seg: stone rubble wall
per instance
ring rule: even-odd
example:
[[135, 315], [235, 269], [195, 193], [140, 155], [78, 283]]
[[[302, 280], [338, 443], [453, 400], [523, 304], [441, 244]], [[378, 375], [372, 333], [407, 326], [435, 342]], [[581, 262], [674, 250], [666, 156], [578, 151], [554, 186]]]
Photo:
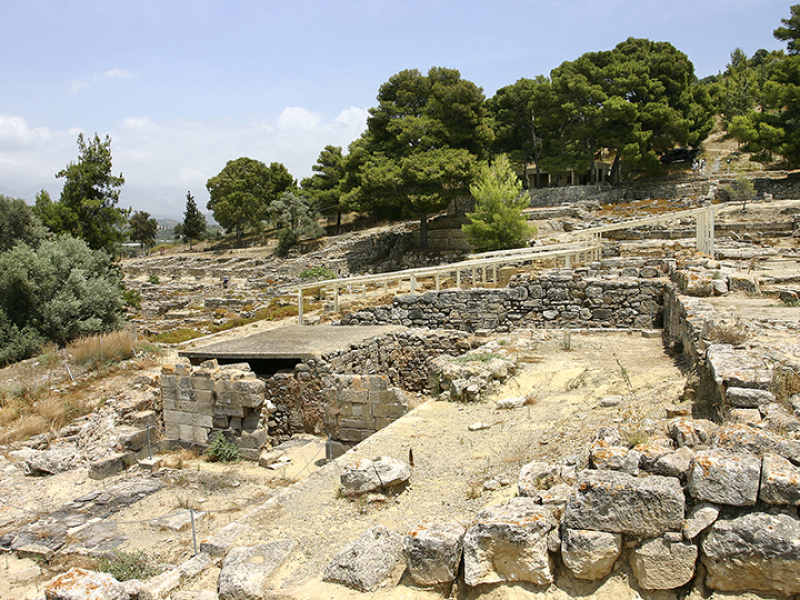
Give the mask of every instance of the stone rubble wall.
[[340, 375], [334, 377], [338, 384], [332, 391], [331, 400], [326, 405], [324, 418], [325, 428], [334, 439], [345, 442], [360, 442], [404, 415], [408, 412], [408, 398], [401, 389], [389, 386], [389, 378], [384, 375]]
[[[354, 437], [365, 439], [367, 431], [375, 432], [406, 412], [400, 407], [408, 402], [402, 400], [395, 388], [411, 392], [427, 390], [430, 361], [444, 354], [455, 356], [463, 354], [481, 343], [462, 331], [421, 331], [409, 330], [368, 339], [341, 350], [301, 362], [292, 371], [280, 372], [265, 381], [267, 398], [277, 409], [268, 422], [271, 442], [279, 443], [300, 432], [329, 433], [337, 440], [350, 441]], [[379, 392], [363, 402], [365, 386], [368, 391]], [[341, 422], [364, 416], [357, 427], [354, 422]], [[347, 403], [369, 405], [357, 409]]]
[[390, 307], [372, 307], [347, 315], [341, 319], [341, 325], [361, 325], [392, 324], [434, 329], [445, 328], [472, 332], [481, 330], [508, 331], [519, 328], [573, 328], [594, 327], [617, 328], [654, 328], [660, 325], [664, 277], [670, 268], [667, 260], [607, 260], [587, 267], [546, 271], [540, 274], [518, 276], [504, 289], [450, 289], [397, 296]]
[[[722, 174], [711, 180], [649, 182], [640, 185], [632, 184], [616, 187], [607, 184], [587, 185], [578, 185], [528, 190], [531, 208], [590, 201], [608, 204], [654, 198], [707, 198], [714, 187], [718, 190], [736, 180], [735, 174]], [[774, 199], [791, 199], [800, 197], [800, 179], [779, 173], [752, 179], [758, 197], [763, 198], [765, 194], [771, 194]]]

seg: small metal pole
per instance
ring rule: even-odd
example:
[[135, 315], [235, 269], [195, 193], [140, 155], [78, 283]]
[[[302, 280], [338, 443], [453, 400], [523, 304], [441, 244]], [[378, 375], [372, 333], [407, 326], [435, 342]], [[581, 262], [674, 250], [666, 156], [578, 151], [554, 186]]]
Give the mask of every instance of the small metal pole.
[[328, 434], [328, 437], [326, 443], [326, 460], [329, 462], [333, 460], [332, 453], [332, 438], [331, 434]]
[[194, 518], [193, 509], [189, 509], [190, 514], [192, 533], [193, 544], [194, 556], [198, 555], [197, 544], [196, 533], [195, 522]]
[[147, 435], [148, 455], [150, 460], [152, 460], [152, 451], [151, 444], [150, 427], [152, 427], [148, 424], [146, 429]]

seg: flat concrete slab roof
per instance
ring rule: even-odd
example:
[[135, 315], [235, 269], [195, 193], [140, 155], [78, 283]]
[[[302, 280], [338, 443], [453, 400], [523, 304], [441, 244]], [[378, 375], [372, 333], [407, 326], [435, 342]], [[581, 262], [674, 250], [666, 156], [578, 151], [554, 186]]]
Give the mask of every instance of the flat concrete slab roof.
[[209, 359], [240, 360], [244, 362], [249, 359], [267, 360], [274, 359], [296, 359], [303, 360], [317, 357], [326, 353], [346, 348], [351, 344], [375, 337], [406, 330], [403, 326], [331, 326], [319, 325], [311, 326], [289, 325], [257, 333], [237, 339], [214, 343], [198, 348], [180, 351], [179, 355], [190, 359], [193, 364]]

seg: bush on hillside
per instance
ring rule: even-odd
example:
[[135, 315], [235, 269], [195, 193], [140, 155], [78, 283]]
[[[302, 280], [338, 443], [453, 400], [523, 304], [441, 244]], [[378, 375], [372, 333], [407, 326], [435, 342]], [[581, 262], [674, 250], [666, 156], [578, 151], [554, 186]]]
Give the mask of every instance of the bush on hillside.
[[35, 249], [23, 243], [0, 255], [0, 365], [30, 357], [47, 341], [62, 345], [83, 336], [117, 329], [122, 322], [121, 275], [106, 252], [91, 250], [85, 242], [68, 236], [62, 236], [52, 240], [45, 240]]

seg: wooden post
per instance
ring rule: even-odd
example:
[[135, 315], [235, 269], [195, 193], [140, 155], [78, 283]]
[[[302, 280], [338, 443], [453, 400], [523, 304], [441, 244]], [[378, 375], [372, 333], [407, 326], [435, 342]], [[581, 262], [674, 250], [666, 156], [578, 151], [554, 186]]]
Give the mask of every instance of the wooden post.
[[435, 290], [438, 291], [440, 290], [440, 274], [437, 272], [435, 275]]
[[415, 292], [417, 283], [417, 279], [415, 274], [412, 274], [411, 277], [410, 286], [410, 290], [412, 293]]
[[461, 290], [461, 270], [457, 268], [456, 273], [456, 287]]
[[301, 288], [298, 292], [298, 324], [303, 326], [303, 291]]
[[334, 312], [339, 312], [339, 290], [338, 286], [334, 286]]

